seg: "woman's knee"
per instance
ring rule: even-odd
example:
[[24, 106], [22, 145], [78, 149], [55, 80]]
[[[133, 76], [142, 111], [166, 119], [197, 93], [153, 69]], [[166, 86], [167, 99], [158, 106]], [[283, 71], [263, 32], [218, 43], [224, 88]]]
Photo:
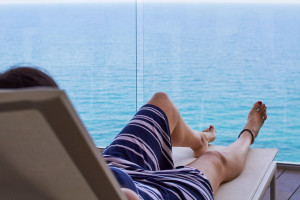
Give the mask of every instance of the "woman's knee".
[[154, 94], [148, 103], [156, 106], [163, 110], [166, 115], [168, 119], [171, 133], [172, 133], [178, 121], [180, 115], [178, 110], [173, 103], [167, 94], [163, 92], [158, 92]]
[[154, 94], [148, 103], [156, 106], [162, 109], [167, 115], [170, 114], [174, 114], [173, 112], [175, 109], [174, 105], [169, 97], [166, 93], [162, 92], [158, 92]]
[[154, 101], [158, 103], [164, 103], [162, 104], [170, 102], [170, 98], [169, 97], [166, 93], [162, 92], [156, 92], [152, 97], [150, 101]]
[[222, 152], [214, 150], [210, 151], [208, 151], [204, 154], [207, 154], [205, 155], [211, 158], [212, 160], [216, 165], [217, 166], [221, 168], [222, 166], [222, 168], [226, 168], [228, 164], [228, 160], [226, 154], [225, 154]]
[[[225, 177], [228, 169], [228, 160], [226, 156], [226, 155], [219, 151], [213, 150], [212, 151], [208, 151], [202, 156], [205, 156], [205, 158], [211, 165], [210, 164], [211, 170], [215, 173], [217, 173], [218, 177], [220, 180], [221, 181], [224, 180]], [[222, 182], [218, 183], [220, 184]]]
[[234, 177], [235, 177], [243, 170], [243, 166], [241, 162], [239, 162], [237, 158], [233, 158], [235, 157], [229, 152], [225, 151], [209, 151], [205, 153], [207, 153], [212, 157], [215, 163], [215, 164], [220, 172], [220, 173], [225, 175], [224, 177], [224, 181], [226, 181], [230, 180]]
[[188, 165], [191, 166], [203, 172], [210, 182], [211, 185], [215, 194], [219, 187], [221, 183], [225, 181], [226, 177], [227, 169], [227, 159], [225, 155], [218, 151], [212, 150], [214, 151], [208, 151], [206, 152], [196, 160]]

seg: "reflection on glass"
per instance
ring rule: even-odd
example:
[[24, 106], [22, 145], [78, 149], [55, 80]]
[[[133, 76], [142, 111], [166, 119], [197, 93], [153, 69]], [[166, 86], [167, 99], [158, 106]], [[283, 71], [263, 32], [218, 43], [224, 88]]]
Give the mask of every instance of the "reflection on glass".
[[1, 72], [18, 63], [24, 63], [37, 66], [47, 70], [59, 84], [61, 88], [66, 90], [70, 98], [96, 144], [100, 146], [106, 146], [134, 114], [136, 109], [136, 52], [135, 3], [125, 4], [44, 4], [12, 5], [0, 5], [0, 60]]
[[246, 121], [248, 112], [255, 101], [262, 100], [268, 106], [268, 118], [257, 140], [253, 147], [271, 147], [280, 148], [276, 160], [299, 162], [300, 158], [299, 148], [300, 134], [300, 45], [300, 5], [246, 4], [145, 4], [143, 9], [144, 17], [144, 56], [143, 97], [146, 102], [155, 91], [163, 91], [169, 94], [179, 108], [186, 121], [195, 129], [203, 129], [212, 124], [217, 127], [217, 139], [213, 144], [227, 145], [235, 140]]

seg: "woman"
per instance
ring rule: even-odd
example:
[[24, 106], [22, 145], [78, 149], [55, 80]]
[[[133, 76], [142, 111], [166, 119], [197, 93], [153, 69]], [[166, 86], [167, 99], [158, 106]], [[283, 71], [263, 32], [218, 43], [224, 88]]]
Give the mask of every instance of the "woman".
[[[159, 92], [154, 95], [136, 114], [133, 118], [108, 147], [104, 150], [103, 157], [114, 174], [127, 198], [135, 200], [138, 199], [212, 199], [222, 182], [230, 181], [240, 174], [244, 167], [248, 152], [250, 147], [267, 117], [266, 106], [260, 101], [255, 103], [249, 113], [247, 123], [235, 142], [229, 146], [219, 151], [207, 151], [208, 143], [214, 141], [216, 136], [216, 129], [212, 126], [206, 129], [201, 132], [193, 130], [186, 124], [175, 105], [165, 93]], [[20, 67], [9, 70], [0, 75], [0, 88], [16, 88], [42, 86], [58, 87], [51, 77], [39, 70], [28, 67]], [[188, 165], [175, 168], [172, 159], [172, 146], [190, 147], [194, 152], [194, 154], [197, 159]]]

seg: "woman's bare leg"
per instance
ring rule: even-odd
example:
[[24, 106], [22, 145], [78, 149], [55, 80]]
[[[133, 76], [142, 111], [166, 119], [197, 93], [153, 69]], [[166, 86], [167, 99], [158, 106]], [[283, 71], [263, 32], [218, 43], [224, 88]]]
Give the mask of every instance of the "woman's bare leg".
[[188, 126], [181, 116], [177, 108], [174, 104], [170, 99], [167, 94], [160, 92], [154, 94], [148, 103], [156, 106], [160, 108], [164, 111], [168, 118], [171, 135], [172, 144], [173, 146], [188, 147], [192, 148], [194, 150], [194, 154], [197, 158], [207, 151], [208, 143], [213, 141], [216, 136], [216, 130], [212, 125], [208, 128], [201, 132], [193, 130]]
[[[201, 132], [193, 130], [187, 125], [181, 116], [177, 108], [174, 104], [170, 99], [167, 94], [160, 92], [154, 94], [148, 103], [156, 106], [163, 110], [166, 115], [168, 119], [171, 136], [172, 146], [191, 147], [194, 151], [194, 155], [197, 157], [201, 156], [207, 149], [208, 143], [213, 141], [215, 139], [216, 129], [212, 126], [206, 129]], [[137, 194], [131, 190], [126, 188], [121, 188], [128, 200], [138, 200], [139, 198]]]
[[[212, 186], [214, 195], [218, 189], [220, 184], [224, 182], [229, 181], [233, 179], [240, 174], [244, 167], [247, 157], [252, 138], [250, 132], [245, 131], [234, 143], [220, 151], [207, 151], [200, 157], [188, 165], [198, 169], [206, 175], [210, 182]], [[245, 129], [249, 129], [253, 132], [255, 137], [256, 137], [265, 120], [267, 119], [266, 108], [265, 104], [259, 101], [254, 104], [248, 116], [248, 120]]]

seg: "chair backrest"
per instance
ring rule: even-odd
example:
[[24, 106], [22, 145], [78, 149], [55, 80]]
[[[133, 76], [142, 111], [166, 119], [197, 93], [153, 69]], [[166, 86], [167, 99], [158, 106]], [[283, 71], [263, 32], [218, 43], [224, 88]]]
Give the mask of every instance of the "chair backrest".
[[64, 92], [61, 90], [49, 88], [32, 88], [30, 89], [0, 90], [0, 199], [52, 199], [63, 200], [67, 199], [78, 200], [86, 199], [90, 200], [99, 199], [126, 199], [113, 175], [100, 155], [85, 128]]

